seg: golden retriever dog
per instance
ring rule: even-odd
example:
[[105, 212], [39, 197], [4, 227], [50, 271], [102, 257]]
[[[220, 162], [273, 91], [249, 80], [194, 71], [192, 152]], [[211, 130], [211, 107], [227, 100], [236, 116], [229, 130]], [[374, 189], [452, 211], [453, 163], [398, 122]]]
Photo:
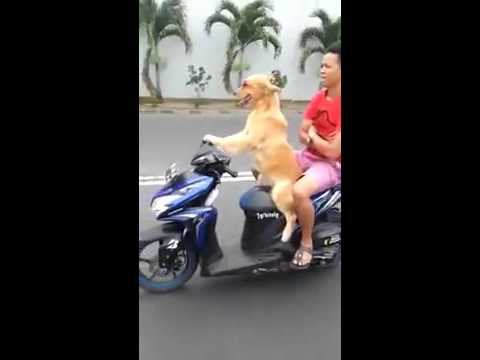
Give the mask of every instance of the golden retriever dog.
[[287, 140], [287, 122], [280, 109], [280, 103], [278, 95], [281, 89], [271, 83], [272, 77], [265, 75], [252, 75], [245, 80], [237, 92], [240, 99], [240, 106], [251, 106], [251, 111], [248, 115], [244, 129], [238, 133], [224, 137], [219, 137], [212, 135], [205, 135], [204, 140], [213, 144], [228, 154], [233, 155], [249, 152], [253, 154], [256, 168], [260, 174], [259, 182], [272, 186], [271, 195], [273, 201], [280, 212], [285, 216], [286, 224], [282, 233], [281, 242], [287, 242], [292, 234], [296, 220], [296, 216], [292, 191], [293, 185], [300, 176], [302, 172], [296, 161], [293, 150]]

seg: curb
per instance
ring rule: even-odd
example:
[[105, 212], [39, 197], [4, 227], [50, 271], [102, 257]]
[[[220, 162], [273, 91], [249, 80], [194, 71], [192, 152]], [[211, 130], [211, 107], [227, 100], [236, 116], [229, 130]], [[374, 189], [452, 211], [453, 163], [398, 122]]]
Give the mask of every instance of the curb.
[[[250, 112], [248, 109], [234, 109], [230, 110], [218, 109], [192, 110], [194, 109], [143, 109], [139, 108], [139, 113], [146, 114], [190, 114], [194, 115], [203, 114], [221, 114], [225, 115], [236, 113], [241, 113], [246, 114]], [[282, 109], [283, 112], [295, 112], [299, 114], [303, 114], [303, 111], [296, 109]]]

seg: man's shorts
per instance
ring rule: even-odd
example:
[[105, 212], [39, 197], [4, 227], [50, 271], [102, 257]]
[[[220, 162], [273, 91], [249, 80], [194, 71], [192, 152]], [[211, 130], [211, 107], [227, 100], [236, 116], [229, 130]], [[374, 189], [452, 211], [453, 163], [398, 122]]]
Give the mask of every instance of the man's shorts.
[[341, 163], [337, 161], [321, 158], [310, 152], [305, 148], [305, 149], [299, 151], [295, 151], [295, 154], [297, 162], [306, 176], [310, 177], [315, 180], [318, 186], [314, 193], [321, 192], [333, 187], [341, 182]]

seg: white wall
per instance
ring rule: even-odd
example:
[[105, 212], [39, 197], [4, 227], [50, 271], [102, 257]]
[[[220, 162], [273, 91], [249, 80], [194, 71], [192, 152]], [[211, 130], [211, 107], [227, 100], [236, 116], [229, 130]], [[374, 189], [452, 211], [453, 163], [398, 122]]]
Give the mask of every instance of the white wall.
[[[244, 60], [251, 65], [251, 69], [243, 77], [257, 73], [269, 73], [274, 69], [278, 69], [284, 74], [288, 76], [288, 83], [282, 94], [282, 99], [303, 100], [308, 100], [317, 89], [319, 82], [318, 73], [321, 57], [318, 53], [308, 58], [305, 75], [299, 72], [298, 67], [301, 51], [298, 44], [301, 31], [307, 26], [315, 26], [319, 24], [320, 20], [308, 17], [312, 11], [318, 8], [322, 8], [335, 18], [341, 15], [341, 5], [340, 0], [271, 0], [275, 10], [270, 14], [279, 21], [282, 27], [279, 39], [283, 49], [279, 58], [273, 60], [273, 48], [269, 44], [269, 49], [265, 50], [261, 44], [251, 44], [246, 50]], [[183, 98], [194, 97], [193, 90], [184, 84], [188, 80], [187, 67], [191, 63], [197, 66], [203, 66], [212, 77], [205, 92], [205, 97], [223, 99], [232, 97], [224, 89], [221, 73], [226, 60], [225, 54], [229, 32], [228, 28], [222, 24], [214, 24], [210, 37], [204, 32], [204, 25], [206, 18], [214, 12], [221, 0], [184, 0], [187, 8], [187, 26], [193, 45], [191, 54], [185, 54], [183, 43], [176, 37], [171, 37], [161, 41], [159, 47], [160, 56], [166, 58], [168, 63], [166, 68], [161, 73], [161, 87], [165, 98]], [[146, 42], [144, 37], [140, 35], [139, 64], [139, 96], [149, 96], [141, 80], [141, 71], [146, 49]], [[240, 7], [250, 2], [250, 0], [232, 0]], [[236, 73], [232, 73], [231, 80], [234, 89], [238, 83]], [[154, 70], [151, 66], [151, 79], [155, 81]]]

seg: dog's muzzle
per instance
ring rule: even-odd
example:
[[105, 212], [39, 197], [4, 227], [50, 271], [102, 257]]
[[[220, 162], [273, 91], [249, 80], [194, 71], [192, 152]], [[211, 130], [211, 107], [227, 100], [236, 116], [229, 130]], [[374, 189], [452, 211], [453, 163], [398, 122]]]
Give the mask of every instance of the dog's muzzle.
[[239, 105], [243, 107], [244, 106], [248, 104], [253, 98], [250, 94], [248, 94], [242, 98], [239, 103]]

